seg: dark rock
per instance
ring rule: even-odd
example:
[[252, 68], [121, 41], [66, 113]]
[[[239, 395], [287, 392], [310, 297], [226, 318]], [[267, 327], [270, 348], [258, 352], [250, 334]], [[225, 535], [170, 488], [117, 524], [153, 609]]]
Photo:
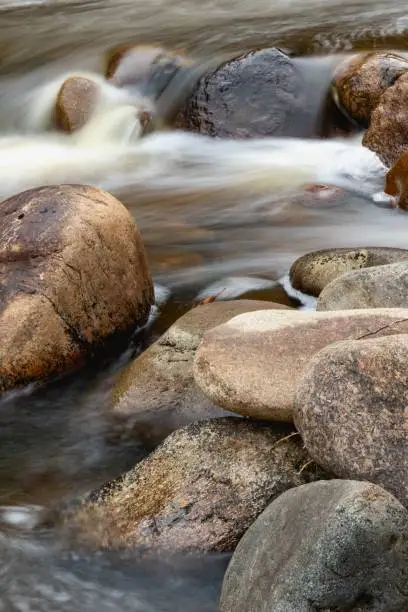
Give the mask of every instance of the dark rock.
[[[396, 496], [404, 505], [408, 505], [408, 432], [406, 416], [408, 401], [408, 386], [406, 378], [406, 366], [408, 358], [408, 334], [403, 334], [380, 338], [368, 334], [365, 339], [337, 343], [327, 347], [316, 355], [305, 372], [296, 393], [295, 423], [312, 457], [321, 465], [340, 477], [367, 480], [379, 484]], [[390, 332], [395, 327], [391, 323]]]
[[228, 568], [224, 581], [219, 612], [402, 612], [408, 608], [408, 513], [394, 497], [379, 487], [367, 482], [342, 481], [316, 482], [290, 490], [271, 503], [241, 539]]

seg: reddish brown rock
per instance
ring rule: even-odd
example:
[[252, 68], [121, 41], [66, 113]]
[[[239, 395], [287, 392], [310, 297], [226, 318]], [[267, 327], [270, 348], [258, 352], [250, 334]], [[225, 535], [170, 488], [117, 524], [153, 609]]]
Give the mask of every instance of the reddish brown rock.
[[381, 53], [370, 53], [360, 53], [349, 58], [339, 66], [334, 75], [334, 86], [338, 104], [345, 109], [348, 115], [363, 126], [368, 128], [373, 110], [378, 106], [381, 97], [388, 87], [392, 86], [399, 77], [408, 71], [408, 60], [391, 52]]
[[298, 387], [296, 395], [295, 423], [312, 457], [321, 465], [340, 477], [366, 480], [380, 485], [393, 494], [407, 507], [408, 501], [408, 427], [407, 422], [408, 388], [406, 373], [408, 354], [408, 335], [404, 334], [381, 338], [369, 336], [362, 340], [341, 342], [329, 346], [317, 354], [310, 363]]
[[173, 433], [147, 458], [126, 474], [93, 494], [73, 516], [73, 527], [81, 541], [93, 546], [112, 548], [131, 547], [146, 547], [150, 549], [229, 551], [234, 549], [241, 536], [271, 500], [289, 488], [320, 477], [321, 473], [310, 460], [299, 437], [289, 426], [260, 424], [237, 418], [223, 418], [192, 424]]
[[384, 164], [389, 167], [396, 163], [401, 156], [408, 150], [408, 75], [405, 74], [398, 78], [395, 84], [387, 89], [381, 97], [378, 105], [372, 113], [370, 125], [363, 138], [363, 145], [375, 152]]
[[305, 368], [316, 353], [327, 345], [340, 340], [381, 336], [408, 332], [408, 309], [389, 309], [347, 310], [328, 312], [302, 312], [288, 310], [262, 311], [240, 315], [206, 333], [197, 351], [194, 366], [195, 381], [213, 402], [224, 408], [246, 416], [273, 421], [291, 421], [293, 417], [294, 400], [297, 386]]
[[386, 178], [384, 191], [395, 198], [394, 205], [404, 210], [408, 210], [408, 151], [403, 154], [387, 173]]
[[84, 126], [87, 122], [97, 106], [99, 94], [99, 87], [97, 83], [88, 78], [78, 76], [74, 76], [69, 78], [64, 82], [59, 91], [56, 102], [55, 115], [55, 123], [57, 128], [69, 133], [74, 132]]
[[27, 383], [45, 379], [80, 365], [86, 356], [93, 353], [112, 336], [130, 333], [146, 322], [153, 299], [152, 283], [140, 234], [130, 214], [122, 204], [109, 194], [93, 187], [60, 185], [29, 190], [2, 202], [0, 213], [0, 390], [5, 391]]

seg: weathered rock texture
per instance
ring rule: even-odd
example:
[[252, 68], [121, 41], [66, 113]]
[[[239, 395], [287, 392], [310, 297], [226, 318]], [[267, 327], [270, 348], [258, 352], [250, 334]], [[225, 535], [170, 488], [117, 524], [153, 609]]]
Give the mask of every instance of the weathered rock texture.
[[290, 270], [290, 280], [295, 289], [317, 297], [327, 285], [344, 274], [356, 270], [398, 262], [402, 260], [408, 260], [408, 250], [395, 248], [379, 247], [362, 247], [353, 249], [345, 248], [327, 249], [306, 254], [295, 261]]
[[122, 477], [93, 494], [90, 501], [85, 502], [73, 518], [81, 541], [99, 547], [145, 547], [152, 549], [223, 551], [233, 550], [241, 536], [272, 499], [289, 488], [322, 475], [310, 460], [298, 435], [288, 426], [277, 423], [273, 426], [232, 417], [194, 423], [171, 434], [151, 455]]
[[57, 128], [69, 133], [74, 132], [81, 128], [86, 124], [93, 113], [97, 105], [99, 96], [99, 85], [87, 77], [74, 76], [67, 79], [61, 87], [58, 93], [55, 110], [55, 123]]
[[0, 390], [4, 391], [66, 371], [81, 364], [86, 356], [99, 348], [107, 339], [133, 331], [146, 322], [153, 299], [153, 287], [140, 234], [132, 218], [124, 206], [112, 196], [98, 189], [85, 186], [62, 185], [34, 189], [17, 195], [3, 202], [0, 211]]
[[298, 487], [287, 492], [271, 503], [242, 538], [232, 558], [224, 580], [220, 608], [221, 612], [400, 612], [408, 609], [408, 513], [396, 499], [379, 487], [367, 482], [334, 481], [322, 481]]
[[408, 400], [408, 385], [406, 377], [406, 365], [408, 357], [408, 336], [403, 334], [389, 337], [335, 343], [317, 354], [310, 364], [298, 388], [296, 399], [295, 422], [312, 457], [322, 465], [340, 477], [362, 479], [377, 483], [394, 494], [404, 505], [408, 505], [408, 429], [406, 419]]
[[206, 333], [197, 351], [194, 367], [195, 380], [204, 392], [217, 404], [229, 410], [258, 419], [292, 421], [295, 394], [300, 378], [311, 359], [319, 350], [332, 343], [341, 340], [381, 336], [408, 332], [408, 309], [370, 309], [329, 312], [303, 312], [287, 310], [254, 312], [238, 316]]

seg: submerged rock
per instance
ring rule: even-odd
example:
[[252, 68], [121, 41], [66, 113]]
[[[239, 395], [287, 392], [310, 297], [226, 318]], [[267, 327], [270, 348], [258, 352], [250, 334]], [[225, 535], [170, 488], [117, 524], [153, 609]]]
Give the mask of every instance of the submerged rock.
[[239, 314], [258, 310], [285, 307], [277, 304], [253, 300], [236, 300], [202, 305], [192, 309], [174, 323], [159, 340], [152, 345], [127, 367], [121, 375], [113, 391], [114, 414], [124, 419], [126, 428], [133, 427], [138, 437], [155, 444], [161, 441], [170, 433], [179, 427], [198, 420], [222, 415], [224, 412], [209, 399], [194, 382], [193, 371], [193, 362], [196, 350], [205, 332]]
[[408, 71], [408, 59], [390, 52], [377, 53], [361, 53], [348, 58], [338, 67], [334, 76], [334, 87], [338, 104], [346, 111], [348, 115], [364, 127], [368, 127], [372, 113], [379, 103], [382, 95], [388, 87], [392, 86], [399, 77]]
[[350, 271], [388, 264], [408, 259], [408, 250], [395, 248], [379, 247], [362, 247], [353, 249], [347, 248], [326, 249], [306, 254], [295, 261], [290, 270], [290, 280], [294, 288], [307, 294], [318, 297], [324, 288], [331, 282]]
[[328, 310], [334, 310], [376, 308], [408, 308], [408, 261], [393, 264], [371, 267], [373, 268], [352, 271], [331, 282], [322, 292], [317, 303], [317, 310], [321, 311]]
[[174, 432], [147, 458], [126, 474], [93, 494], [74, 515], [74, 529], [78, 529], [81, 541], [97, 547], [119, 548], [123, 547], [178, 550], [229, 551], [234, 549], [241, 536], [272, 499], [287, 489], [322, 475], [315, 465], [310, 463], [300, 438], [291, 427], [281, 424], [269, 425], [230, 417], [192, 424]]
[[408, 150], [408, 75], [404, 74], [398, 78], [394, 85], [388, 88], [382, 96], [378, 105], [372, 113], [370, 125], [363, 138], [363, 145], [375, 152], [384, 164], [389, 167], [396, 163], [401, 156]]
[[177, 117], [176, 126], [185, 129], [213, 136], [241, 138], [268, 136], [309, 136], [314, 127], [313, 113], [306, 90], [307, 86], [301, 71], [290, 58], [277, 48], [272, 48], [254, 51], [227, 61], [200, 78], [192, 94]]
[[308, 612], [314, 610], [333, 612], [379, 612], [402, 611], [408, 609], [408, 514], [405, 508], [391, 495], [379, 487], [367, 482], [333, 480], [317, 482], [291, 489], [272, 502], [245, 534], [238, 545], [225, 575], [220, 604], [220, 612]]
[[265, 420], [290, 422], [293, 418], [295, 393], [304, 369], [319, 350], [332, 343], [341, 340], [388, 335], [408, 332], [408, 309], [371, 309], [358, 311], [315, 312], [283, 310], [267, 310], [240, 315], [206, 333], [197, 351], [194, 366], [194, 375], [196, 382], [212, 401], [224, 408], [243, 415]]
[[153, 299], [153, 289], [144, 248], [137, 226], [124, 206], [109, 194], [93, 187], [61, 185], [34, 189], [19, 194], [3, 202], [0, 211], [0, 305], [0, 390], [4, 391], [66, 371], [79, 365], [109, 339], [131, 333], [146, 322]]
[[[377, 483], [394, 494], [404, 505], [408, 505], [408, 430], [406, 422], [406, 413], [408, 401], [408, 385], [406, 377], [406, 366], [408, 358], [408, 334], [398, 334], [386, 338], [372, 337], [362, 340], [336, 343], [319, 352], [310, 363], [298, 387], [296, 398], [295, 423], [312, 457], [320, 464], [340, 477], [362, 479]], [[400, 322], [406, 325], [408, 318]]]

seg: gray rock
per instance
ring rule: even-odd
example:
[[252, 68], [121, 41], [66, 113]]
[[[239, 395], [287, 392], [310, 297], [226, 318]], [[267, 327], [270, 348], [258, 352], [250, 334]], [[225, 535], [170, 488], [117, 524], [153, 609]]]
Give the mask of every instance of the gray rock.
[[232, 551], [245, 531], [273, 498], [289, 488], [320, 477], [321, 473], [308, 456], [299, 435], [289, 426], [281, 424], [270, 425], [231, 417], [192, 424], [171, 434], [151, 455], [122, 477], [95, 492], [73, 516], [73, 528], [82, 543], [105, 548], [139, 547], [176, 551], [181, 550]]
[[321, 465], [340, 477], [367, 480], [379, 484], [394, 494], [404, 505], [408, 505], [408, 430], [406, 416], [408, 401], [408, 386], [406, 375], [408, 356], [408, 335], [403, 334], [380, 338], [369, 338], [365, 340], [340, 342], [329, 346], [314, 357], [300, 382], [296, 396], [295, 423], [311, 456]]
[[221, 598], [220, 612], [402, 612], [408, 608], [408, 513], [396, 499], [379, 487], [367, 482], [340, 481], [316, 482], [287, 491], [272, 503], [249, 529], [238, 545], [225, 576]]
[[306, 254], [295, 261], [290, 270], [290, 280], [294, 288], [307, 294], [318, 297], [324, 288], [330, 283], [344, 274], [356, 270], [393, 263], [408, 259], [408, 250], [395, 248], [379, 247], [361, 247], [356, 249], [340, 248], [321, 250]]
[[352, 271], [331, 282], [322, 292], [317, 302], [317, 310], [322, 311], [351, 309], [386, 308], [408, 308], [408, 262], [402, 262], [393, 264], [377, 266], [367, 269]]
[[202, 305], [192, 309], [174, 323], [162, 337], [126, 368], [118, 380], [113, 392], [114, 413], [128, 430], [133, 427], [139, 438], [156, 444], [177, 428], [198, 420], [222, 415], [226, 413], [215, 405], [195, 384], [192, 371], [194, 355], [204, 333], [208, 330], [239, 314], [256, 310], [285, 307], [278, 304], [252, 300], [236, 300]]
[[397, 333], [408, 333], [408, 309], [372, 309], [359, 311], [313, 312], [286, 310], [266, 310], [240, 315], [206, 333], [196, 353], [194, 365], [194, 376], [197, 383], [213, 402], [224, 408], [243, 415], [270, 421], [292, 421], [296, 389], [305, 368], [316, 353], [327, 345], [340, 340], [389, 335]]

